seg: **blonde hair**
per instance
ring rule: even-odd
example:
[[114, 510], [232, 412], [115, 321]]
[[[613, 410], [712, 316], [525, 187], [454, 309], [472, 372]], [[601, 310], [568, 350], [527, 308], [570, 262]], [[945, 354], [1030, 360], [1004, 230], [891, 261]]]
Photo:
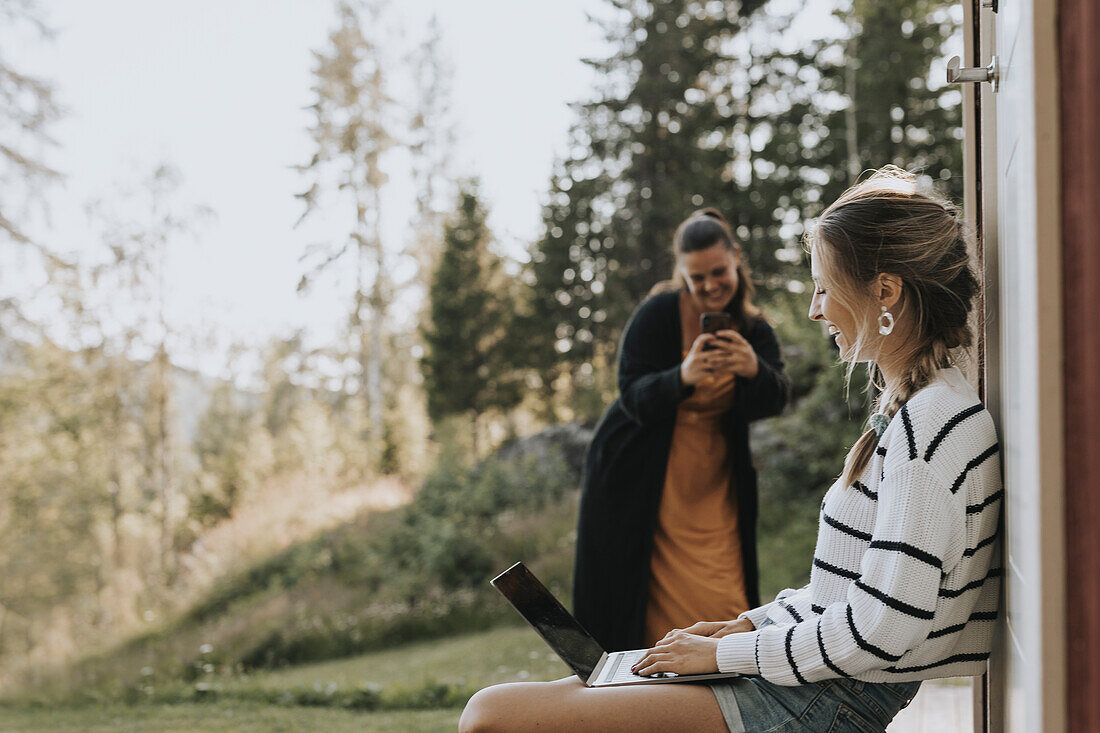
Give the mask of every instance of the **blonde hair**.
[[[729, 307], [732, 313], [735, 327], [742, 329], [748, 320], [761, 316], [761, 310], [752, 302], [755, 292], [750, 269], [742, 249], [735, 239], [728, 221], [717, 209], [709, 207], [695, 211], [677, 226], [673, 239], [673, 252], [678, 262], [680, 255], [692, 252], [702, 251], [719, 244], [737, 257], [738, 290], [734, 295]], [[671, 279], [660, 282], [651, 289], [650, 296], [663, 292], [682, 290], [686, 285], [677, 267]]]
[[[970, 264], [966, 234], [958, 208], [933, 192], [918, 190], [916, 176], [897, 167], [887, 166], [847, 190], [821, 214], [814, 227], [806, 232], [804, 243], [816, 255], [832, 298], [856, 317], [858, 333], [851, 353], [864, 353], [878, 314], [870, 307], [872, 287], [880, 274], [892, 274], [902, 281], [902, 295], [894, 310], [912, 318], [913, 329], [904, 358], [909, 364], [895, 384], [884, 384], [876, 364], [869, 367], [873, 383], [881, 389], [876, 410], [891, 418], [917, 391], [928, 384], [936, 370], [953, 364], [952, 350], [968, 347], [973, 338], [968, 318], [979, 286]], [[867, 466], [878, 444], [874, 429], [866, 431], [848, 453], [841, 478], [845, 486], [851, 485]], [[849, 380], [855, 365], [854, 360], [848, 364]]]

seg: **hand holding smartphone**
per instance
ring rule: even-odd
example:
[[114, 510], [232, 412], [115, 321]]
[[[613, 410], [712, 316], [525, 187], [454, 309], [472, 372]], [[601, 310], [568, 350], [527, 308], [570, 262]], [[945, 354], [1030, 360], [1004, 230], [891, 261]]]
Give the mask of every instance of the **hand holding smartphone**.
[[[732, 318], [731, 314], [724, 312], [712, 312], [710, 313], [703, 313], [700, 318], [701, 322], [701, 329], [702, 333], [717, 334], [718, 331], [727, 330], [732, 328]], [[717, 347], [712, 346], [707, 346], [704, 350], [710, 350]]]

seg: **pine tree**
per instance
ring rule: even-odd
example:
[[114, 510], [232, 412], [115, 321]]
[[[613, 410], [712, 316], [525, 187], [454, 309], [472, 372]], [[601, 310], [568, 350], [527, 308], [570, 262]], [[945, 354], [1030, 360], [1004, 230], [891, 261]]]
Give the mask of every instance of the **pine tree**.
[[[923, 173], [941, 185], [945, 193], [957, 198], [962, 197], [961, 96], [956, 88], [946, 86], [942, 78], [929, 77], [933, 63], [943, 55], [943, 47], [957, 31], [962, 9], [944, 0], [852, 0], [849, 7], [838, 12], [849, 28], [847, 59], [856, 59], [848, 68], [850, 77], [844, 89], [855, 118], [855, 151], [848, 151], [861, 170], [890, 163]], [[835, 129], [842, 125], [835, 119], [828, 124]]]
[[921, 167], [957, 194], [959, 155], [959, 112], [951, 90], [932, 88], [927, 75], [955, 24], [945, 0], [858, 1], [840, 10], [841, 33], [795, 45], [783, 35], [797, 13], [761, 3], [696, 4], [679, 0], [608, 0], [617, 13], [603, 25], [615, 53], [591, 64], [607, 82], [593, 101], [575, 106], [578, 118], [571, 132], [570, 154], [556, 167], [543, 213], [545, 233], [532, 249], [532, 364], [542, 376], [546, 395], [569, 391], [566, 400], [593, 416], [613, 393], [609, 377], [618, 336], [629, 315], [654, 284], [672, 272], [671, 239], [675, 225], [700, 205], [715, 206], [727, 216], [754, 272], [760, 302], [787, 305], [788, 293], [800, 294], [809, 278], [800, 240], [805, 223], [850, 183], [852, 172], [889, 163]]
[[[605, 82], [594, 100], [574, 106], [579, 117], [571, 132], [570, 156], [558, 164], [543, 215], [545, 234], [532, 251], [533, 295], [533, 364], [545, 380], [564, 380], [568, 390], [587, 394], [581, 416], [591, 416], [606, 401], [615, 342], [630, 313], [657, 282], [669, 277], [672, 270], [671, 240], [676, 225], [693, 210], [708, 204], [726, 212], [733, 220], [749, 203], [734, 183], [737, 115], [725, 76], [732, 60], [730, 47], [746, 19], [762, 2], [703, 4], [666, 0], [608, 0], [615, 14], [600, 24], [616, 51], [607, 58], [588, 62]], [[775, 259], [763, 263], [765, 271]]]
[[427, 352], [422, 360], [430, 416], [435, 422], [453, 415], [468, 415], [472, 420], [475, 437], [479, 418], [490, 409], [509, 409], [521, 398], [520, 383], [510, 361], [510, 320], [514, 305], [498, 257], [489, 250], [491, 235], [486, 223], [487, 214], [480, 201], [476, 180], [460, 182], [457, 207], [452, 218], [444, 227], [443, 249], [430, 286], [430, 322], [423, 331]]

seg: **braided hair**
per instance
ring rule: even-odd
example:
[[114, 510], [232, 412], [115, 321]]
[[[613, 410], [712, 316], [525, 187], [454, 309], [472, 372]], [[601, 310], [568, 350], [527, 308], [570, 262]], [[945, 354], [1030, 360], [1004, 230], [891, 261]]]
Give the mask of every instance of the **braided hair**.
[[[931, 382], [936, 370], [954, 363], [953, 351], [969, 347], [974, 339], [969, 317], [979, 286], [970, 262], [966, 233], [958, 207], [934, 193], [918, 190], [916, 176], [897, 167], [887, 166], [847, 190], [824, 211], [805, 237], [805, 243], [821, 264], [823, 276], [832, 284], [833, 297], [856, 317], [858, 333], [852, 354], [866, 353], [877, 315], [871, 288], [881, 274], [891, 274], [901, 279], [902, 291], [897, 307], [912, 323], [912, 332], [900, 357], [908, 365], [892, 383], [885, 383], [877, 366], [871, 363], [872, 382], [881, 390], [876, 410], [890, 418], [919, 390]], [[851, 485], [867, 466], [877, 445], [877, 433], [869, 428], [849, 451], [841, 478], [845, 485]], [[855, 365], [854, 360], [848, 366], [849, 380]]]

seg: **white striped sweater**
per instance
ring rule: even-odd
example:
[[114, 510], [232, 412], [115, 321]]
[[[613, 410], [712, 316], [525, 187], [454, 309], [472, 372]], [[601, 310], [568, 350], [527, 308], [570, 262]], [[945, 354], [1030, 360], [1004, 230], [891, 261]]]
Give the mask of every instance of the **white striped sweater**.
[[[824, 498], [809, 585], [781, 592], [773, 602], [745, 613], [758, 630], [724, 636], [718, 644], [717, 659], [720, 671], [759, 675], [780, 685], [794, 685], [844, 676], [871, 682], [909, 681], [938, 677], [982, 674], [989, 655], [997, 616], [1000, 578], [999, 521], [1002, 492], [997, 436], [991, 417], [961, 373], [955, 368], [942, 370], [897, 413], [881, 437], [875, 455], [853, 486], [832, 485]], [[774, 623], [760, 628], [766, 618]]]

